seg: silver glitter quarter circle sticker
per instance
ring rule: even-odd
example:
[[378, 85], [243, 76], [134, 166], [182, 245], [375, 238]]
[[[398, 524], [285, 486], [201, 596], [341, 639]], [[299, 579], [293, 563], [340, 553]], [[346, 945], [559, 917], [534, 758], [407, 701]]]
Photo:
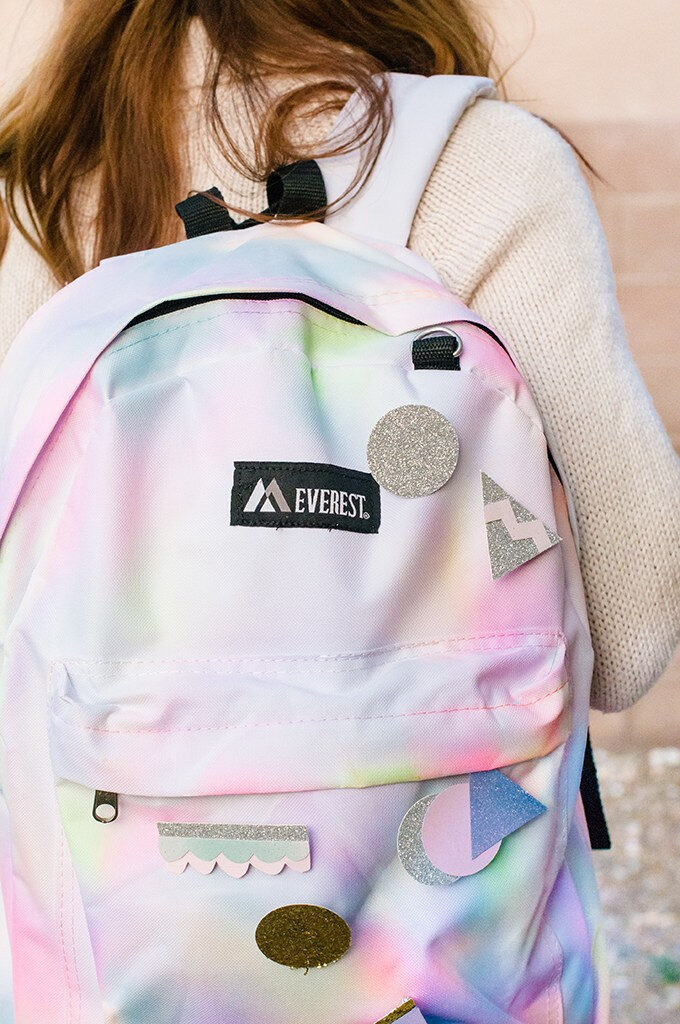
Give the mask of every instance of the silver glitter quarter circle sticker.
[[445, 416], [429, 406], [412, 404], [394, 408], [381, 417], [372, 429], [367, 446], [367, 460], [372, 475], [383, 488], [401, 497], [422, 497], [434, 493], [446, 484], [456, 468], [460, 449], [458, 436], [453, 426]]

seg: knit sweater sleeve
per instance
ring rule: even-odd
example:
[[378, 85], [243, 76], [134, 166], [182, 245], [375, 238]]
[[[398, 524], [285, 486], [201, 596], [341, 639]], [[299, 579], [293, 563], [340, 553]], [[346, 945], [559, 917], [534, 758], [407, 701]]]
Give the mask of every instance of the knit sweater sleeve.
[[680, 636], [680, 464], [628, 349], [617, 301], [608, 251], [590, 193], [571, 148], [543, 122], [515, 106], [482, 99], [463, 117], [430, 181], [414, 223], [411, 245], [436, 266], [446, 283], [506, 337], [537, 403], [573, 500], [580, 545], [580, 559], [595, 653], [591, 706], [604, 711], [620, 711], [637, 701], [653, 684], [669, 662]]
[[30, 316], [58, 290], [59, 286], [47, 265], [13, 225], [10, 228], [8, 241], [4, 256], [0, 261], [0, 364], [4, 358], [12, 342]]

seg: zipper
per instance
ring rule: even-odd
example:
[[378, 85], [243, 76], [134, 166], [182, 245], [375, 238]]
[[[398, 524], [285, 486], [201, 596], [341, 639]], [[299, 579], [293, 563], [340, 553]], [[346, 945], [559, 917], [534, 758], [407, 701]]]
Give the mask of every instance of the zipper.
[[[330, 305], [303, 293], [281, 291], [257, 293], [249, 292], [224, 292], [165, 301], [138, 315], [126, 325], [126, 329], [175, 311], [223, 299], [255, 299], [265, 301], [274, 301], [282, 299], [295, 299], [345, 322], [361, 326], [367, 326], [364, 322], [345, 313]], [[516, 364], [505, 345], [497, 334], [489, 327], [471, 320], [463, 320], [462, 322], [480, 328], [500, 346], [517, 369]], [[562, 478], [549, 446], [547, 452], [548, 458], [560, 484], [564, 486]]]
[[[491, 328], [484, 324], [469, 320], [461, 321], [470, 325], [470, 326], [477, 327], [483, 331], [497, 343], [506, 354], [514, 367], [523, 376], [511, 354], [506, 346], [501, 339]], [[547, 454], [549, 462], [560, 484], [564, 489], [564, 483], [560, 472], [549, 446], [547, 445]]]
[[367, 326], [364, 322], [347, 314], [324, 302], [302, 293], [292, 292], [265, 292], [261, 293], [247, 292], [228, 292], [182, 298], [165, 301], [140, 314], [127, 324], [126, 329], [166, 314], [210, 302], [225, 299], [246, 299], [268, 301], [273, 301], [283, 299], [295, 299], [330, 315], [339, 320], [361, 326]]

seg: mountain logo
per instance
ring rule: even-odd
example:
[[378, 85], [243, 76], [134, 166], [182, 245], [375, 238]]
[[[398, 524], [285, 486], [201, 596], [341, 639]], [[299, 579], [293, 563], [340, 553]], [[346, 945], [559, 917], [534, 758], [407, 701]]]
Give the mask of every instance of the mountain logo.
[[265, 488], [263, 479], [259, 478], [248, 500], [243, 509], [244, 513], [290, 513], [291, 509], [275, 477], [274, 477]]

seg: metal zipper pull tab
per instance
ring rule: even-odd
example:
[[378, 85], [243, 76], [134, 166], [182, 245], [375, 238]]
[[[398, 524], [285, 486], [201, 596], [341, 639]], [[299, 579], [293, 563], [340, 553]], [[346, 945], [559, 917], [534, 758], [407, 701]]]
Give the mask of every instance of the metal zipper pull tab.
[[118, 815], [118, 794], [110, 792], [97, 790], [94, 797], [93, 816], [96, 821], [103, 823], [109, 823], [114, 821]]

